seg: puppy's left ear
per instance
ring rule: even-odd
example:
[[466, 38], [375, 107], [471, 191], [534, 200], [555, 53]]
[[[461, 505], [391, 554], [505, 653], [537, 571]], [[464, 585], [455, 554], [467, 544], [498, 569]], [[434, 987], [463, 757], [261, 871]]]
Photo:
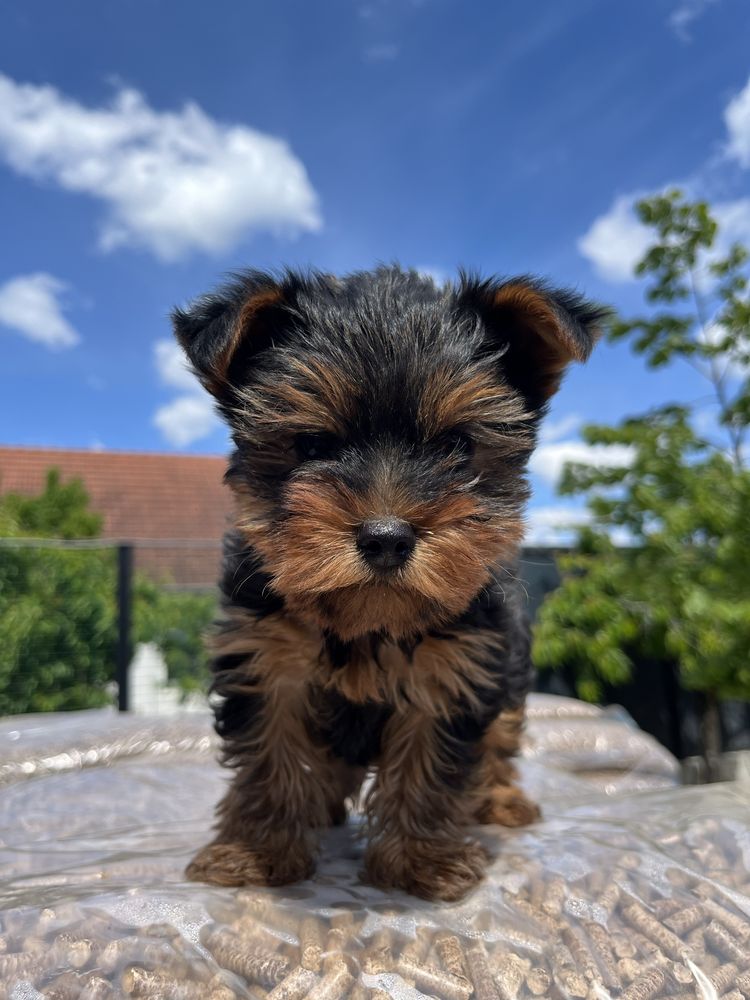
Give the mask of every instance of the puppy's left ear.
[[601, 333], [602, 326], [611, 311], [587, 300], [573, 291], [553, 288], [539, 280], [523, 277], [500, 281], [495, 280], [483, 281], [464, 277], [458, 292], [458, 301], [463, 308], [469, 308], [479, 315], [489, 335], [489, 348], [502, 352], [501, 363], [506, 380], [522, 394], [531, 409], [541, 409], [560, 386], [565, 369], [571, 361], [586, 362]]
[[281, 282], [272, 275], [257, 271], [247, 271], [235, 275], [233, 279], [215, 292], [202, 296], [185, 309], [176, 309], [171, 313], [175, 335], [200, 381], [221, 402], [231, 401], [234, 392], [240, 385], [259, 355], [269, 347], [282, 341], [287, 317], [284, 306], [292, 289], [291, 277]]

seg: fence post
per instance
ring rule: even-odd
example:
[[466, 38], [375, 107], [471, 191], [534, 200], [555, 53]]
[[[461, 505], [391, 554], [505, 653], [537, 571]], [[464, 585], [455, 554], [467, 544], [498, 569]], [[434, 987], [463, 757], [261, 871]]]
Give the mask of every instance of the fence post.
[[130, 702], [129, 681], [129, 670], [132, 657], [132, 641], [131, 636], [132, 606], [133, 544], [121, 544], [117, 546], [118, 558], [117, 594], [118, 616], [118, 634], [116, 656], [116, 680], [118, 688], [118, 711], [123, 712], [128, 711]]

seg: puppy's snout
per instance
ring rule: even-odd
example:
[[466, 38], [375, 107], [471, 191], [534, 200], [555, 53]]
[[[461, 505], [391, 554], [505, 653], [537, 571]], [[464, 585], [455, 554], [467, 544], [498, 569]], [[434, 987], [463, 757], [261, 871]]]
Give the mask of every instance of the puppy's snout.
[[414, 530], [408, 522], [394, 517], [387, 517], [365, 521], [359, 528], [357, 535], [357, 546], [364, 559], [372, 568], [379, 569], [397, 568], [405, 564], [413, 552], [416, 540]]

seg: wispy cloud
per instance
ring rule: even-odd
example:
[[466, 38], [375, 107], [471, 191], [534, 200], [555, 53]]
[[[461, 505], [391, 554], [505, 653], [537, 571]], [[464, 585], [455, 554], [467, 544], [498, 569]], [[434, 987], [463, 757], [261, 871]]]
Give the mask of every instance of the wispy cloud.
[[577, 536], [577, 529], [591, 522], [591, 514], [587, 509], [564, 504], [558, 504], [532, 508], [528, 513], [525, 545], [548, 546], [560, 546], [572, 544]]
[[185, 395], [177, 398], [157, 410], [154, 416], [154, 423], [168, 442], [177, 447], [186, 447], [195, 441], [210, 436], [219, 426], [219, 421], [213, 409], [212, 401], [206, 396], [193, 396]]
[[[642, 190], [616, 196], [607, 211], [596, 218], [577, 243], [579, 251], [603, 278], [616, 284], [634, 280], [634, 268], [653, 241], [653, 232], [642, 224], [636, 216], [633, 207], [636, 201], [646, 194]], [[683, 180], [662, 185], [662, 190], [679, 187], [691, 194], [697, 194], [706, 187], [702, 178], [717, 177], [728, 162], [736, 162], [741, 168], [750, 168], [750, 78], [745, 87], [728, 102], [723, 114], [727, 132], [727, 140], [720, 155], [711, 157], [704, 166], [702, 172]], [[714, 254], [723, 253], [734, 240], [750, 241], [750, 197], [740, 197], [735, 199], [717, 202], [711, 207], [721, 229]]]
[[728, 134], [727, 155], [738, 162], [742, 167], [750, 168], [750, 77], [744, 88], [730, 100], [724, 112], [724, 119]]
[[418, 266], [416, 269], [419, 275], [424, 278], [428, 278], [434, 282], [436, 286], [441, 287], [445, 285], [450, 279], [448, 274], [444, 269], [428, 266]]
[[641, 259], [653, 239], [650, 232], [637, 218], [633, 210], [634, 202], [644, 194], [635, 192], [617, 197], [606, 212], [594, 220], [588, 230], [578, 241], [577, 246], [580, 253], [591, 262], [595, 269], [604, 279], [617, 283], [633, 280], [635, 264]]
[[213, 400], [186, 366], [183, 353], [176, 342], [164, 339], [156, 342], [154, 346], [154, 363], [160, 381], [167, 387], [180, 390], [180, 395], [158, 408], [152, 421], [167, 441], [175, 447], [185, 447], [214, 433], [222, 425], [214, 409]]
[[13, 330], [30, 340], [52, 349], [70, 348], [79, 343], [81, 337], [64, 315], [63, 295], [69, 287], [66, 283], [47, 273], [41, 272], [14, 277], [0, 286], [0, 325]]
[[321, 224], [318, 200], [304, 167], [285, 142], [241, 124], [228, 124], [215, 120], [193, 102], [176, 111], [156, 111], [136, 89], [120, 89], [105, 107], [89, 107], [48, 86], [21, 84], [0, 73], [0, 159], [21, 176], [56, 183], [61, 189], [94, 197], [105, 206], [99, 237], [100, 246], [107, 251], [125, 245], [144, 247], [163, 260], [172, 261], [195, 251], [214, 253], [228, 249], [253, 230], [290, 231], [317, 230]]
[[154, 344], [154, 361], [158, 376], [164, 385], [184, 391], [195, 392], [201, 388], [197, 379], [189, 367], [184, 353], [174, 340], [161, 339]]
[[602, 467], [622, 467], [630, 465], [634, 456], [633, 449], [624, 445], [592, 445], [580, 440], [565, 440], [547, 443], [541, 442], [532, 455], [529, 464], [530, 471], [551, 486], [556, 486], [566, 463], [580, 463]]
[[[642, 224], [636, 216], [633, 207], [637, 200], [644, 197], [644, 192], [639, 191], [617, 197], [608, 210], [594, 221], [577, 245], [580, 252], [593, 266], [603, 279], [616, 283], [624, 283], [636, 280], [635, 266], [654, 242], [653, 231]], [[750, 240], [750, 198], [740, 198], [735, 200], [715, 203], [711, 208], [720, 228], [715, 248], [705, 257], [707, 261], [724, 253], [732, 242]], [[679, 183], [666, 186], [679, 187], [690, 192], [691, 182]]]
[[672, 11], [668, 19], [668, 24], [675, 34], [684, 42], [690, 42], [692, 38], [691, 30], [694, 22], [702, 16], [710, 6], [718, 2], [718, 0], [681, 0], [677, 7]]
[[578, 430], [584, 421], [579, 414], [570, 414], [555, 420], [547, 419], [542, 425], [540, 436], [540, 442], [545, 444], [555, 442]]
[[400, 50], [398, 45], [394, 43], [381, 43], [369, 45], [364, 51], [364, 55], [365, 61], [372, 63], [385, 62], [391, 62], [397, 59]]

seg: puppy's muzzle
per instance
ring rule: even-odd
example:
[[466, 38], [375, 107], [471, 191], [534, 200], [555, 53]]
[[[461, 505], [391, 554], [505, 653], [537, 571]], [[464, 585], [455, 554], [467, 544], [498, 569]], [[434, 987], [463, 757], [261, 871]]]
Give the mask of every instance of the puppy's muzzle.
[[365, 562], [372, 568], [378, 570], [396, 569], [404, 565], [412, 555], [416, 541], [414, 530], [408, 522], [394, 517], [386, 517], [365, 521], [359, 528], [357, 534], [357, 546]]

